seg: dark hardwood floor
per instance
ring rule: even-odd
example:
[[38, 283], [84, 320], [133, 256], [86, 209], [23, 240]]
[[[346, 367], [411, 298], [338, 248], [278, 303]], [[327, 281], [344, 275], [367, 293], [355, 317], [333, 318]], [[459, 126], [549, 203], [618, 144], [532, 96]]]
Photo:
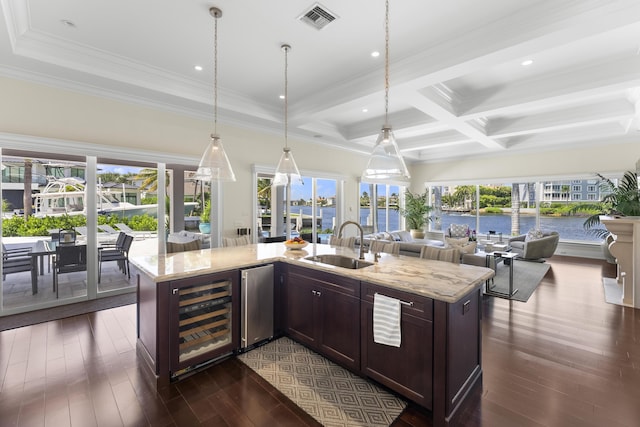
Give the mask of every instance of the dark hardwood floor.
[[[640, 311], [605, 303], [601, 277], [615, 275], [615, 269], [607, 263], [574, 258], [556, 257], [548, 261], [553, 266], [527, 304], [485, 296], [483, 326], [483, 386], [477, 388], [457, 420], [460, 426], [640, 426]], [[156, 392], [145, 379], [135, 349], [135, 306], [131, 305], [0, 332], [0, 426], [147, 426], [301, 426], [318, 424], [239, 361], [230, 359]], [[411, 404], [393, 426], [432, 426], [430, 413]]]

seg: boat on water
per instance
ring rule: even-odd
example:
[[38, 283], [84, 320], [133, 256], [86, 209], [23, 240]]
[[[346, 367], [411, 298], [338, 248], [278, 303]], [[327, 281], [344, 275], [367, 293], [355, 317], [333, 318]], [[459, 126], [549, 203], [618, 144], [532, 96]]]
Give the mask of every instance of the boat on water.
[[[33, 215], [37, 217], [71, 215], [86, 215], [86, 189], [84, 181], [74, 177], [66, 177], [62, 178], [49, 178], [46, 186], [41, 192], [33, 195]], [[136, 205], [119, 199], [124, 194], [111, 192], [110, 188], [106, 190], [98, 184], [97, 201], [96, 208], [99, 214], [120, 216], [130, 218], [136, 215], [146, 214], [157, 218], [157, 204]], [[190, 214], [197, 205], [197, 202], [185, 202], [185, 215]]]

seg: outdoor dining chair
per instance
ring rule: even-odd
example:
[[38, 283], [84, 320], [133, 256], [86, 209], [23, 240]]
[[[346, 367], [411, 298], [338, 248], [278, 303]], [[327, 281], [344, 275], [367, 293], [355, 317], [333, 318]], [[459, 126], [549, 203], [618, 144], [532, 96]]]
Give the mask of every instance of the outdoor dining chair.
[[86, 271], [87, 257], [86, 253], [87, 249], [87, 245], [80, 245], [70, 244], [68, 245], [57, 245], [54, 261], [53, 276], [53, 286], [57, 299], [59, 296], [59, 283], [58, 274]]
[[120, 270], [130, 278], [130, 274], [129, 261], [128, 257], [131, 245], [133, 241], [134, 237], [125, 233], [120, 233], [118, 239], [121, 243], [119, 246], [116, 242], [116, 246], [112, 248], [100, 248], [98, 252], [99, 269], [98, 270], [98, 283], [101, 283], [101, 276], [102, 264], [105, 262], [117, 261]]
[[6, 280], [6, 275], [13, 273], [31, 271], [32, 265], [31, 248], [17, 248], [7, 249], [3, 242], [2, 247], [2, 266], [3, 280]]

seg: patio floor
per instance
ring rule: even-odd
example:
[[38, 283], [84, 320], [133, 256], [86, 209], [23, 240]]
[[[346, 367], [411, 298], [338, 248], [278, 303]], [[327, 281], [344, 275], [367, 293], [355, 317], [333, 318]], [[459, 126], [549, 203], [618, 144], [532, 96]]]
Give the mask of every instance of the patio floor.
[[[38, 294], [32, 295], [31, 272], [25, 272], [8, 274], [3, 282], [2, 290], [3, 294], [3, 309], [12, 309], [51, 302], [57, 300], [53, 287], [53, 274], [45, 263], [43, 275], [38, 276]], [[135, 267], [131, 266], [131, 280], [119, 270], [117, 262], [105, 262], [102, 267], [101, 283], [98, 284], [98, 293], [117, 289], [130, 288], [135, 288], [136, 284]], [[87, 281], [86, 272], [63, 273], [58, 276], [59, 284], [59, 300], [87, 295]], [[157, 237], [133, 241], [129, 255], [157, 253]], [[19, 241], [11, 238], [11, 245], [15, 247], [20, 245]], [[33, 238], [26, 238], [24, 243], [29, 244], [33, 242]]]

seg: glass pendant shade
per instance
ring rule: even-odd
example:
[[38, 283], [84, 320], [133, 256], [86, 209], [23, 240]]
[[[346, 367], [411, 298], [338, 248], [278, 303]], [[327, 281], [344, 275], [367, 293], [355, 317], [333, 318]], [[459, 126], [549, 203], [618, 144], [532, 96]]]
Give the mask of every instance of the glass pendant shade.
[[362, 177], [364, 181], [370, 182], [409, 181], [410, 175], [403, 159], [399, 152], [392, 130], [390, 126], [384, 126], [379, 135]]
[[211, 140], [200, 161], [195, 177], [197, 179], [205, 181], [235, 181], [236, 179], [225, 151], [221, 140], [218, 135], [211, 135]]
[[282, 155], [276, 169], [275, 177], [272, 185], [278, 186], [297, 183], [302, 184], [302, 179], [290, 148], [284, 146]]
[[210, 15], [215, 18], [214, 35], [214, 131], [211, 135], [211, 141], [202, 155], [195, 177], [196, 179], [204, 181], [235, 181], [236, 179], [230, 163], [225, 151], [220, 137], [217, 133], [218, 91], [218, 20], [222, 15], [222, 11], [216, 7], [211, 7], [209, 10]]

